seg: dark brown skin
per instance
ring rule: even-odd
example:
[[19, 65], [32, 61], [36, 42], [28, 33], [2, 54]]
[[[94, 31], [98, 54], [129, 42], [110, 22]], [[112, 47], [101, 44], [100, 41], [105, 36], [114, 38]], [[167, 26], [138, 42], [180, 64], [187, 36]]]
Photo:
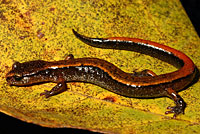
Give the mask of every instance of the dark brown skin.
[[79, 34], [73, 30], [75, 36], [84, 42], [91, 46], [96, 47], [108, 49], [116, 49], [134, 51], [149, 55], [157, 58], [167, 62], [180, 69], [176, 71], [171, 73], [157, 75], [153, 72], [149, 70], [145, 70], [141, 72], [127, 73], [123, 71], [111, 63], [101, 59], [95, 58], [74, 58], [73, 55], [69, 55], [65, 60], [59, 61], [49, 62], [40, 60], [21, 63], [15, 63], [12, 68], [12, 69], [6, 76], [7, 81], [9, 85], [24, 86], [47, 82], [54, 82], [58, 84], [51, 90], [40, 93], [47, 98], [54, 95], [61, 93], [67, 90], [66, 82], [86, 82], [94, 84], [106, 89], [110, 91], [126, 97], [145, 98], [163, 97], [165, 96], [170, 98], [175, 101], [176, 106], [167, 108], [171, 110], [165, 114], [174, 113], [174, 118], [179, 114], [184, 112], [186, 105], [185, 101], [176, 93], [191, 83], [194, 78], [196, 74], [196, 68], [194, 64], [190, 58], [183, 53], [170, 47], [153, 42], [145, 40], [132, 38], [118, 37], [106, 38], [90, 38]]

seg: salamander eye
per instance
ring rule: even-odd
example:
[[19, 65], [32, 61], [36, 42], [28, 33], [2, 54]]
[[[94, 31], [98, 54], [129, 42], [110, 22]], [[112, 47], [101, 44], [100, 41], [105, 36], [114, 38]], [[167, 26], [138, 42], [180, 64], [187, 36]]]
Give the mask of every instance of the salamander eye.
[[20, 63], [19, 62], [15, 62], [12, 67], [12, 69], [16, 69], [19, 65]]
[[14, 77], [16, 81], [19, 81], [23, 78], [21, 77], [16, 76]]

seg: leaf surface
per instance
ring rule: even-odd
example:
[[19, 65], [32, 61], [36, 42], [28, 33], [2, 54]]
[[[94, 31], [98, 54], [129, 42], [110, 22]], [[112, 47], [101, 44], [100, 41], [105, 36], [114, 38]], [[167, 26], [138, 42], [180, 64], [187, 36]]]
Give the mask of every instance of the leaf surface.
[[177, 69], [168, 64], [151, 57], [134, 52], [115, 50], [108, 50], [91, 47], [76, 39], [71, 30], [75, 29], [80, 33], [92, 37], [128, 37], [139, 38], [153, 41], [164, 44], [179, 50], [186, 54], [193, 60], [197, 67], [200, 67], [200, 40], [184, 10], [179, 1], [175, 0], [168, 1], [138, 0], [131, 1], [125, 0], [116, 1], [112, 0], [87, 0], [70, 0], [66, 1], [34, 0], [0, 0], [0, 7], [0, 83], [0, 111], [21, 120], [47, 127], [67, 127], [84, 129], [106, 133], [190, 133], [188, 132], [197, 133], [200, 131], [200, 101], [199, 97], [200, 91], [200, 82], [196, 83], [180, 93], [188, 105], [184, 115], [180, 115], [177, 119], [171, 119], [172, 115], [165, 115], [166, 107], [174, 104], [169, 98], [145, 99], [127, 98], [113, 93], [94, 85], [85, 83], [68, 83], [69, 90], [56, 96], [47, 99], [38, 95], [45, 90], [49, 90], [55, 86], [54, 82], [26, 87], [21, 87], [9, 86], [5, 80], [5, 76], [11, 68], [12, 64], [16, 61], [22, 62], [41, 59], [49, 61], [62, 60], [69, 54], [73, 54], [75, 58], [84, 57], [97, 57], [111, 62], [125, 71], [130, 73], [135, 70], [140, 71], [145, 69], [149, 69], [159, 74], [175, 71]]

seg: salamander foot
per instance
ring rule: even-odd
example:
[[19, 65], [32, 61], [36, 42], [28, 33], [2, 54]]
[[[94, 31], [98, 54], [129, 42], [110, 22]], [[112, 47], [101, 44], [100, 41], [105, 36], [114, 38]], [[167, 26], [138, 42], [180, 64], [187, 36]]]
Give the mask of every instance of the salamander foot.
[[183, 115], [184, 113], [184, 111], [186, 107], [186, 103], [184, 101], [181, 97], [181, 96], [176, 93], [172, 88], [169, 88], [167, 89], [169, 97], [174, 100], [174, 101], [176, 105], [177, 106], [171, 107], [170, 106], [166, 108], [170, 110], [168, 111], [166, 111], [165, 114], [169, 114], [174, 113], [173, 119], [174, 118], [178, 117], [176, 116], [182, 113]]

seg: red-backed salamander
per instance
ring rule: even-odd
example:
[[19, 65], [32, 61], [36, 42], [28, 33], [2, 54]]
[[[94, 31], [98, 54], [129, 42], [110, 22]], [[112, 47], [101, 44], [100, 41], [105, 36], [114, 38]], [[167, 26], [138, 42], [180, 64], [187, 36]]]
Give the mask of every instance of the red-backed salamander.
[[139, 39], [133, 38], [119, 37], [105, 38], [91, 38], [81, 35], [73, 30], [74, 35], [79, 39], [84, 42], [91, 46], [100, 48], [111, 49], [116, 49], [132, 51], [138, 52], [152, 56], [167, 62], [180, 69], [174, 72], [158, 75], [153, 72], [149, 70], [145, 70], [140, 72], [131, 73], [127, 73], [123, 71], [111, 63], [102, 59], [94, 58], [74, 58], [73, 55], [68, 55], [65, 60], [51, 62], [40, 60], [32, 61], [21, 63], [17, 62], [13, 64], [12, 69], [6, 76], [6, 79], [9, 85], [22, 86], [27, 86], [32, 85], [38, 83], [53, 82], [58, 84], [49, 91], [45, 90], [41, 95], [45, 95], [46, 98], [63, 92], [67, 90], [66, 82], [85, 82], [94, 84], [106, 89], [117, 94], [128, 97], [142, 98], [167, 97], [171, 98], [177, 104], [173, 107], [168, 107], [169, 111], [165, 114], [174, 113], [174, 118], [179, 114], [184, 112], [186, 104], [179, 94], [177, 92], [184, 88], [193, 81], [197, 71], [197, 69], [191, 59], [183, 53], [177, 50], [161, 44], [146, 40]]

